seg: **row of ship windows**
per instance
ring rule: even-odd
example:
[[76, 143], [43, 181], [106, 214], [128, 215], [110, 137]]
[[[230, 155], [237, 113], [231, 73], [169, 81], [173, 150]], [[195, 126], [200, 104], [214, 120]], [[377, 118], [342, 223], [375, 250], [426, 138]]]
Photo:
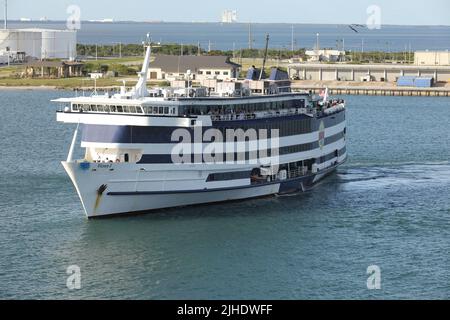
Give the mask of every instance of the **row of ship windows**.
[[89, 112], [116, 113], [146, 114], [172, 115], [176, 115], [176, 107], [148, 106], [131, 106], [109, 105], [96, 105], [76, 104], [72, 104], [72, 111]]
[[[242, 171], [240, 172], [227, 172], [210, 174], [207, 179], [207, 182], [220, 181], [226, 181], [244, 179], [250, 178], [251, 173], [248, 171]], [[327, 155], [317, 159], [311, 159], [307, 161], [295, 163], [296, 166], [300, 166], [314, 163], [321, 164], [342, 156], [347, 152], [345, 146], [342, 150], [337, 150]], [[287, 165], [286, 165], [280, 167], [286, 167], [287, 169]], [[234, 160], [237, 161], [237, 159]]]
[[225, 137], [226, 134], [226, 130], [230, 129], [231, 130], [242, 129], [245, 131], [252, 129], [258, 131], [262, 130], [266, 130], [269, 137], [271, 136], [269, 131], [273, 130], [278, 129], [280, 137], [296, 135], [300, 134], [309, 133], [312, 131], [310, 119], [300, 119], [302, 120], [282, 121], [272, 121], [269, 123], [257, 123], [250, 125], [239, 126], [239, 128], [233, 127], [217, 127]]
[[[284, 109], [301, 108], [305, 107], [305, 99], [297, 99], [297, 100], [257, 103], [243, 104], [227, 105], [205, 106], [181, 106], [181, 115], [213, 115], [251, 113], [260, 111], [279, 110]], [[177, 111], [176, 107], [152, 106], [134, 106], [112, 105], [99, 105], [77, 104], [72, 104], [72, 111], [89, 112], [116, 113], [149, 114], [170, 115], [176, 115]]]
[[257, 112], [275, 110], [291, 109], [298, 108], [305, 108], [306, 104], [305, 99], [296, 99], [294, 100], [289, 100], [284, 101], [264, 102], [256, 103], [240, 104], [226, 105], [204, 106], [181, 106], [181, 114], [186, 115], [212, 115], [235, 114], [245, 113], [246, 114]]

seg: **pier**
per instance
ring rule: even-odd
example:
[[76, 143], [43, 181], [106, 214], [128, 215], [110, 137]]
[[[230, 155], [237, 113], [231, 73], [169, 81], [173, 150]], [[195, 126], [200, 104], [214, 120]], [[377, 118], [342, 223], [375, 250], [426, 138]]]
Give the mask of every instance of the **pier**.
[[380, 96], [412, 96], [435, 97], [450, 97], [450, 86], [426, 88], [404, 87], [398, 87], [394, 84], [387, 86], [363, 85], [359, 86], [354, 85], [350, 86], [346, 85], [338, 86], [340, 85], [329, 85], [325, 82], [320, 84], [301, 84], [301, 81], [297, 81], [292, 84], [292, 91], [311, 91], [316, 94], [317, 94], [327, 86], [331, 95], [357, 95]]

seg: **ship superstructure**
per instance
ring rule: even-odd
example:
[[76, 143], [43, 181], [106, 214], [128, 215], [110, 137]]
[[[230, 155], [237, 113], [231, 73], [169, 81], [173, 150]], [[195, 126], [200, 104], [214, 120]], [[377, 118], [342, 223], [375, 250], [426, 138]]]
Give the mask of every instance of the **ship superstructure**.
[[[252, 74], [245, 80], [222, 83], [215, 90], [189, 85], [185, 88], [158, 88], [149, 90], [146, 83], [151, 51], [149, 45], [137, 85], [129, 92], [123, 85], [119, 93], [67, 98], [54, 100], [63, 106], [57, 113], [58, 121], [77, 125], [67, 160], [62, 163], [77, 191], [88, 217], [140, 212], [165, 208], [252, 198], [305, 191], [346, 161], [346, 127], [345, 104], [344, 100], [330, 100], [326, 92], [323, 97], [316, 99], [309, 93], [291, 93], [289, 80], [278, 69], [266, 80]], [[79, 130], [84, 154], [83, 159], [73, 159]]]

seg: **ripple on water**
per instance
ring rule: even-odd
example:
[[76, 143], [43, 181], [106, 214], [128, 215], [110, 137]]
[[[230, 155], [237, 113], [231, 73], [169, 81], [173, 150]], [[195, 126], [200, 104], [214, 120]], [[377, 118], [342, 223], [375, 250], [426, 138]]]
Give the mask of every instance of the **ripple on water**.
[[[0, 136], [9, 138], [0, 140], [0, 231], [0, 298], [44, 299], [48, 298], [227, 299], [333, 299], [448, 298], [450, 290], [448, 244], [449, 240], [450, 190], [450, 139], [448, 98], [348, 97], [349, 143], [349, 162], [311, 192], [285, 197], [275, 197], [223, 204], [164, 210], [157, 214], [93, 221], [86, 220], [75, 192], [59, 163], [66, 155], [74, 127], [56, 124], [53, 109], [48, 106], [48, 100], [72, 93], [58, 91], [0, 92], [2, 100], [2, 116], [0, 120]], [[82, 290], [73, 292], [66, 289], [66, 268], [74, 263], [82, 269]], [[367, 291], [367, 266], [378, 264], [382, 271], [382, 290], [378, 292]]]

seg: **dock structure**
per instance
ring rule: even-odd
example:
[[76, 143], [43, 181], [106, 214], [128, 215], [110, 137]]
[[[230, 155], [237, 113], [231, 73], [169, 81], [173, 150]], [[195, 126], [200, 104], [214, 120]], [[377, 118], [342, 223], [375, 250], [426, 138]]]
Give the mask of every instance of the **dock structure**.
[[409, 87], [383, 86], [328, 86], [325, 84], [321, 86], [313, 85], [304, 85], [294, 82], [292, 86], [292, 91], [310, 91], [315, 94], [319, 94], [323, 89], [324, 87], [328, 87], [330, 95], [358, 95], [381, 96], [412, 96], [435, 97], [450, 97], [450, 87], [417, 88], [413, 87]]
[[404, 76], [427, 77], [431, 77], [437, 82], [446, 82], [450, 81], [450, 66], [435, 65], [435, 66], [418, 65], [400, 64], [358, 64], [336, 63], [292, 63], [288, 65], [288, 71], [291, 78], [300, 80], [319, 81], [343, 81], [362, 82], [366, 81], [385, 82], [396, 82], [399, 77]]

